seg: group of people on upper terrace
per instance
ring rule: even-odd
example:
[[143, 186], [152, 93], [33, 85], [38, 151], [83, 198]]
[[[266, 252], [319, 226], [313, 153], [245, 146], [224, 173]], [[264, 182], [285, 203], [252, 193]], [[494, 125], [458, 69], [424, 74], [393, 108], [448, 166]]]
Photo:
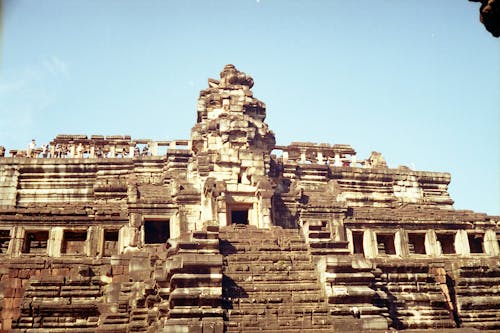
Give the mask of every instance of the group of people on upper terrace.
[[[82, 143], [66, 145], [57, 143], [53, 148], [48, 144], [43, 144], [39, 148], [34, 138], [28, 144], [26, 150], [10, 150], [9, 152], [11, 157], [43, 158], [80, 158], [89, 157], [89, 147], [85, 147]], [[116, 157], [126, 157], [130, 156], [130, 147], [126, 146], [122, 146], [117, 149], [116, 148], [110, 149], [110, 147], [94, 147], [93, 155], [97, 158]], [[133, 157], [146, 156], [151, 156], [148, 145], [144, 145], [141, 150], [140, 146], [135, 146], [133, 150]], [[0, 145], [0, 157], [6, 157], [6, 148]]]

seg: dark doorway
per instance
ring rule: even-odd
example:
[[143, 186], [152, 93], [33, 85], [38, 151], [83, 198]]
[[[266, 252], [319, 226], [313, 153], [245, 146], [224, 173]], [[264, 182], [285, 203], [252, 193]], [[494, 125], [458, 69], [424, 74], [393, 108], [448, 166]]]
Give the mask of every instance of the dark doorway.
[[361, 231], [352, 231], [353, 241], [354, 254], [364, 254], [363, 239], [363, 232]]
[[146, 220], [144, 223], [144, 232], [145, 244], [165, 244], [170, 237], [169, 220]]
[[231, 223], [234, 224], [241, 224], [248, 225], [248, 210], [232, 210], [231, 213]]
[[483, 253], [483, 239], [482, 235], [476, 234], [469, 234], [468, 237], [470, 249], [470, 253], [476, 254], [481, 253]]

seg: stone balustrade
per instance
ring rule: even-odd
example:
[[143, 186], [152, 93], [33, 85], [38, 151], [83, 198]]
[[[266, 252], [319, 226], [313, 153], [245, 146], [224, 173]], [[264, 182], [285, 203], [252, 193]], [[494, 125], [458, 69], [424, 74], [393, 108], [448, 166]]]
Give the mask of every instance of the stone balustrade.
[[[191, 140], [165, 140], [157, 141], [149, 139], [136, 139], [132, 140], [130, 136], [112, 135], [113, 136], [92, 135], [90, 138], [86, 135], [59, 135], [47, 145], [29, 150], [10, 149], [9, 152], [10, 157], [19, 158], [19, 157], [40, 158], [131, 158], [143, 156], [164, 156], [168, 150], [191, 150]], [[0, 145], [0, 157], [5, 157], [5, 148]]]

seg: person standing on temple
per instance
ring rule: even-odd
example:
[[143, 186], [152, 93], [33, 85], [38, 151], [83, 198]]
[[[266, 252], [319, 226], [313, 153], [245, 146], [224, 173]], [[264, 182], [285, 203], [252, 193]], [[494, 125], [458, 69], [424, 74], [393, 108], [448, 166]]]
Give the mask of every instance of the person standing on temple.
[[47, 158], [49, 155], [49, 144], [43, 144], [42, 147], [42, 156], [43, 158]]
[[31, 139], [33, 140], [28, 144], [27, 155], [29, 157], [35, 157], [34, 155], [35, 153], [36, 143], [35, 139]]

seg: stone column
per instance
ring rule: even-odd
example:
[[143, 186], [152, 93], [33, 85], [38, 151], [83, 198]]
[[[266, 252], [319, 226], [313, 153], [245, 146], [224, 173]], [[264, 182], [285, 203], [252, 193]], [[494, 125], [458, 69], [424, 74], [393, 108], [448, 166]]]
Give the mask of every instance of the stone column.
[[282, 158], [282, 162], [285, 163], [288, 161], [288, 157], [289, 157], [288, 151], [283, 151]]
[[363, 245], [365, 257], [369, 258], [373, 258], [378, 256], [378, 253], [377, 240], [375, 231], [370, 229], [366, 229], [363, 234]]
[[408, 240], [408, 236], [407, 232], [403, 229], [400, 229], [396, 231], [394, 240], [396, 253], [398, 256], [405, 257], [409, 256]]
[[70, 148], [69, 150], [69, 154], [70, 156], [68, 157], [72, 158], [75, 157], [75, 145], [73, 144], [71, 144], [69, 148]]
[[305, 162], [306, 164], [306, 153], [305, 151], [301, 151], [300, 156], [300, 163], [304, 164]]
[[223, 227], [228, 225], [227, 216], [227, 208], [226, 199], [224, 194], [223, 194], [218, 197], [217, 198], [216, 204], [217, 210], [218, 222], [220, 227]]
[[427, 255], [437, 257], [435, 256], [440, 256], [442, 253], [441, 247], [437, 240], [437, 237], [435, 232], [432, 228], [431, 230], [427, 230], [425, 237], [425, 247], [426, 253]]
[[355, 154], [354, 153], [351, 157], [351, 167], [357, 167], [357, 159]]
[[341, 163], [340, 155], [337, 153], [335, 153], [334, 162], [334, 166], [342, 166], [342, 161]]
[[470, 249], [467, 232], [464, 230], [457, 230], [456, 234], [455, 235], [455, 239], [454, 243], [455, 253], [458, 254], [465, 256], [469, 256], [470, 254]]
[[496, 256], [500, 255], [500, 251], [498, 242], [495, 230], [490, 229], [485, 231], [484, 236], [484, 250], [485, 254], [492, 256]]
[[49, 232], [49, 236], [47, 244], [47, 248], [48, 256], [55, 257], [60, 257], [61, 255], [61, 250], [64, 234], [64, 228], [60, 227], [52, 227]]
[[351, 254], [355, 253], [354, 252], [354, 241], [352, 231], [351, 229], [347, 228], [345, 232], [346, 232], [346, 239], [348, 242], [348, 248]]
[[89, 226], [87, 234], [86, 249], [85, 254], [92, 257], [98, 256], [102, 256], [104, 247], [104, 231], [102, 227], [96, 226]]
[[318, 152], [316, 158], [317, 156], [317, 163], [319, 164], [323, 164], [324, 162], [324, 160], [322, 152]]
[[20, 255], [21, 254], [25, 239], [25, 229], [19, 226], [15, 226], [12, 230], [11, 235], [11, 241], [10, 241], [7, 253], [11, 255], [16, 257]]
[[152, 156], [158, 156], [158, 143], [153, 141], [149, 142], [149, 152], [150, 152]]

